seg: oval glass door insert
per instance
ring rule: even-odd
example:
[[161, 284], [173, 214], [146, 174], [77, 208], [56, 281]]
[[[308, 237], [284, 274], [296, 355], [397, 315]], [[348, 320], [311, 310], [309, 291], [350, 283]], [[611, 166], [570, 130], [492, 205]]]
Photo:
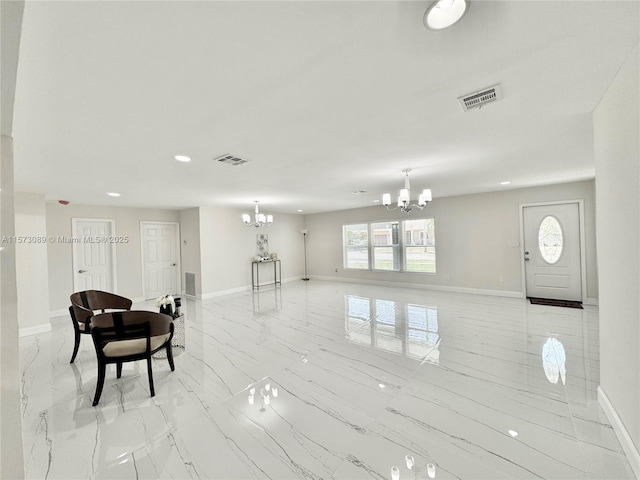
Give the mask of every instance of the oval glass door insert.
[[555, 264], [561, 257], [563, 249], [563, 234], [561, 226], [557, 219], [552, 216], [546, 216], [542, 221], [539, 228], [538, 238], [539, 246], [539, 250], [543, 260], [549, 264]]

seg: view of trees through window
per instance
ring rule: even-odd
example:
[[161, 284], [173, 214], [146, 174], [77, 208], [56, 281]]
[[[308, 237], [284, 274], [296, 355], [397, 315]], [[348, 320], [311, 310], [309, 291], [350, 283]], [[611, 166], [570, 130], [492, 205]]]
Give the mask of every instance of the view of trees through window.
[[364, 269], [432, 273], [436, 273], [435, 231], [433, 219], [414, 219], [410, 220], [367, 223], [348, 225], [343, 226], [344, 238], [344, 267], [350, 269]]

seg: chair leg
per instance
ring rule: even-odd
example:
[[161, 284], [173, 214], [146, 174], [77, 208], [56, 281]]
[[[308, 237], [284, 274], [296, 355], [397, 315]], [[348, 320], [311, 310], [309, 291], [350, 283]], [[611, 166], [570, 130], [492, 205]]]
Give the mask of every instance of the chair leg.
[[117, 362], [117, 377], [118, 379], [121, 378], [122, 370], [122, 362]]
[[173, 357], [172, 350], [171, 342], [167, 342], [166, 349], [167, 357], [171, 370], [172, 371], [176, 370], [175, 369]]
[[74, 348], [70, 363], [73, 363], [75, 359], [79, 349], [81, 334], [78, 327], [74, 324], [74, 331], [75, 335], [74, 342]]
[[153, 379], [152, 366], [152, 360], [150, 354], [147, 358], [147, 362], [148, 372], [151, 397], [155, 396], [154, 383]]
[[98, 404], [103, 388], [105, 378], [106, 364], [102, 362], [100, 358], [98, 358], [98, 378], [97, 383], [96, 390], [93, 402], [93, 406], [96, 406]]

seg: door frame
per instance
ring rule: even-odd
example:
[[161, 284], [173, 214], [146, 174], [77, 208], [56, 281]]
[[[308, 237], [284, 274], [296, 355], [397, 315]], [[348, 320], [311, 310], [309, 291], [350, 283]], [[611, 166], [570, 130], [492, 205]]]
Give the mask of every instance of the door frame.
[[522, 289], [523, 297], [527, 299], [527, 291], [524, 255], [525, 250], [524, 213], [524, 209], [528, 207], [533, 207], [572, 204], [578, 204], [580, 245], [581, 296], [582, 304], [587, 303], [588, 297], [587, 293], [586, 256], [585, 226], [584, 221], [585, 216], [584, 211], [584, 199], [575, 199], [573, 200], [567, 200], [529, 203], [519, 204], [520, 236], [520, 256]]
[[143, 299], [146, 299], [146, 280], [144, 234], [144, 225], [174, 225], [176, 228], [175, 238], [176, 252], [176, 284], [177, 294], [182, 294], [181, 273], [181, 255], [180, 232], [180, 222], [164, 221], [140, 221], [140, 235], [141, 257], [142, 296]]
[[[105, 222], [110, 224], [111, 230], [110, 236], [116, 236], [115, 229], [115, 219], [73, 217], [72, 219], [72, 269], [72, 280], [74, 291], [78, 291], [77, 289], [76, 274], [78, 267], [76, 264], [76, 255], [77, 245], [81, 243], [77, 225], [80, 222]], [[111, 258], [110, 266], [111, 272], [113, 293], [117, 293], [117, 281], [116, 242], [110, 242]]]

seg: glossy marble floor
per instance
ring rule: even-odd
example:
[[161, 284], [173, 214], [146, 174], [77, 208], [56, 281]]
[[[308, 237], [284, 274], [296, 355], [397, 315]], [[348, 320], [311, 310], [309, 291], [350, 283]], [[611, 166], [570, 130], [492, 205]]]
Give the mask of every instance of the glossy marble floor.
[[145, 363], [125, 364], [121, 380], [115, 378], [115, 367], [108, 371], [100, 405], [91, 407], [97, 377], [95, 355], [90, 337], [83, 337], [77, 360], [70, 366], [73, 333], [68, 317], [52, 319], [52, 332], [21, 339], [21, 361], [23, 372], [23, 434], [27, 478], [34, 479], [158, 479], [284, 479], [288, 478], [383, 479], [451, 478], [488, 479], [544, 478], [549, 479], [634, 478], [613, 431], [596, 402], [598, 380], [598, 308], [573, 309], [530, 305], [525, 300], [317, 281], [287, 283], [279, 287], [186, 303], [186, 352], [176, 358], [176, 371], [171, 373], [166, 360], [153, 360], [156, 396], [150, 399]]

